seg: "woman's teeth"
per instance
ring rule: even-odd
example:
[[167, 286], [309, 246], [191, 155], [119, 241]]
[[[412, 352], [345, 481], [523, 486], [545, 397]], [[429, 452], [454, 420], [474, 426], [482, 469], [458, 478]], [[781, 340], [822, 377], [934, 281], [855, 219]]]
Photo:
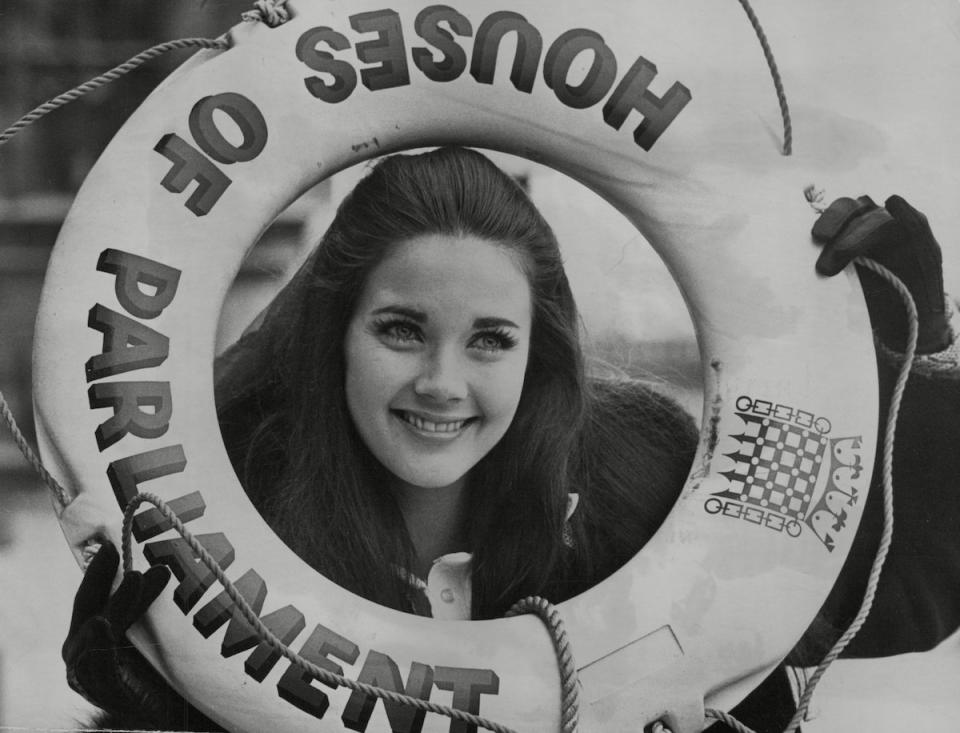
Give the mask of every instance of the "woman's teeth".
[[457, 432], [462, 429], [468, 420], [461, 420], [445, 422], [434, 422], [426, 420], [407, 412], [401, 412], [400, 414], [403, 420], [420, 430], [425, 432], [440, 433], [452, 433]]

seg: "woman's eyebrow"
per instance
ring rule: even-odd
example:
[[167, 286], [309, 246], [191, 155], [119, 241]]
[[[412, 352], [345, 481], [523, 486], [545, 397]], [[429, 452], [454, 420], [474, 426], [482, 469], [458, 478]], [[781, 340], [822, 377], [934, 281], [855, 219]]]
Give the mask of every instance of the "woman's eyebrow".
[[507, 327], [519, 329], [519, 326], [515, 323], [505, 318], [493, 317], [476, 318], [473, 325], [475, 329], [480, 329], [502, 327]]
[[418, 323], [425, 323], [428, 319], [425, 312], [404, 306], [395, 305], [391, 305], [375, 309], [370, 315], [374, 316], [386, 313], [391, 313], [404, 316]]

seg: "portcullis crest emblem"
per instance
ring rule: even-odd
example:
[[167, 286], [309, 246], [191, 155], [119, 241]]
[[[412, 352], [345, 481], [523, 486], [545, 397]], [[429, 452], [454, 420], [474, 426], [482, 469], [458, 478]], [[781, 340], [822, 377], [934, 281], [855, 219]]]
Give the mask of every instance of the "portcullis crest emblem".
[[834, 549], [837, 536], [845, 529], [848, 511], [858, 502], [869, 478], [861, 463], [862, 436], [830, 437], [831, 423], [825, 418], [783, 404], [742, 396], [736, 402], [736, 414], [743, 424], [743, 431], [728, 438], [735, 443], [736, 449], [722, 454], [730, 461], [730, 469], [719, 472], [728, 480], [728, 488], [707, 498], [704, 507], [707, 512], [742, 520], [798, 538], [805, 529], [814, 533], [829, 551]]

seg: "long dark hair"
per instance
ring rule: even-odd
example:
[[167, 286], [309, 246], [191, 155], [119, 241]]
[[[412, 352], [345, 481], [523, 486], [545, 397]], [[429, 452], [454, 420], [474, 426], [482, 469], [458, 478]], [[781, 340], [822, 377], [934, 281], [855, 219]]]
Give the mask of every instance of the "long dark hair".
[[[664, 415], [677, 411], [634, 390], [625, 405], [618, 387], [587, 384], [579, 337], [579, 319], [554, 233], [521, 188], [483, 155], [464, 148], [448, 147], [421, 154], [389, 156], [376, 164], [345, 199], [319, 246], [268, 312], [263, 325], [226, 353], [219, 366], [217, 395], [224, 438], [245, 488], [278, 535], [298, 554], [333, 581], [371, 600], [405, 610], [409, 586], [397, 575], [396, 566], [411, 567], [412, 547], [386, 472], [365, 446], [351, 421], [345, 398], [344, 337], [366, 278], [394, 243], [429, 234], [476, 236], [518, 253], [531, 290], [533, 313], [529, 359], [518, 410], [503, 439], [469, 472], [467, 538], [473, 555], [473, 615], [478, 618], [497, 616], [524, 595], [548, 594], [558, 600], [586, 587], [634, 553], [648, 534], [637, 522], [666, 511], [683, 479], [671, 462], [675, 453], [689, 467], [689, 432], [684, 427], [680, 450]], [[568, 491], [578, 491], [584, 498], [564, 541], [564, 521]]]

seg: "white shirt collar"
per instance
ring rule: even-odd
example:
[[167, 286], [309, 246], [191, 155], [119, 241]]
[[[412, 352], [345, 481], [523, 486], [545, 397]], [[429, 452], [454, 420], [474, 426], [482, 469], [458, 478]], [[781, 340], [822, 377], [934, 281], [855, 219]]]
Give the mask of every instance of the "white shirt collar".
[[[432, 617], [436, 619], [451, 620], [469, 620], [471, 616], [472, 586], [472, 552], [455, 552], [442, 555], [434, 560], [426, 580], [422, 579], [402, 567], [396, 567], [397, 572], [411, 587], [424, 593], [430, 604]], [[579, 493], [569, 493], [566, 514], [567, 522], [572, 516], [579, 505]]]

